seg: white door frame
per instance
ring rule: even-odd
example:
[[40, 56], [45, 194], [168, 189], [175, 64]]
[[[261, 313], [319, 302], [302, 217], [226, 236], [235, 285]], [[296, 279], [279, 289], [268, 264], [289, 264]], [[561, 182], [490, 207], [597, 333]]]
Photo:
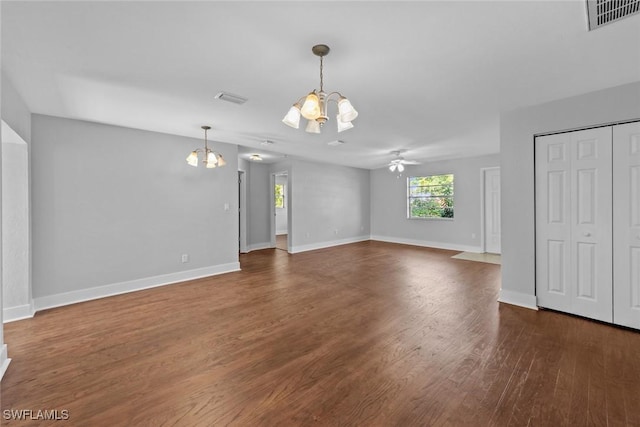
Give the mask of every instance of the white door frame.
[[290, 197], [289, 172], [286, 170], [282, 171], [274, 172], [270, 174], [270, 188], [269, 192], [270, 202], [270, 248], [276, 248], [276, 225], [275, 190], [276, 175], [280, 176], [284, 175], [288, 178], [285, 187], [287, 193], [284, 198], [287, 211], [287, 227], [288, 231], [287, 238], [287, 249], [290, 253], [291, 243], [291, 235]]
[[486, 182], [486, 172], [493, 170], [500, 170], [500, 166], [496, 167], [488, 167], [480, 169], [481, 194], [480, 201], [481, 199], [480, 208], [481, 229], [480, 238], [480, 245], [482, 252], [486, 252], [486, 239], [485, 204]]
[[246, 219], [247, 215], [246, 204], [247, 199], [246, 194], [246, 172], [242, 170], [238, 170], [239, 192], [239, 253], [245, 253], [249, 252], [247, 245], [247, 228]]

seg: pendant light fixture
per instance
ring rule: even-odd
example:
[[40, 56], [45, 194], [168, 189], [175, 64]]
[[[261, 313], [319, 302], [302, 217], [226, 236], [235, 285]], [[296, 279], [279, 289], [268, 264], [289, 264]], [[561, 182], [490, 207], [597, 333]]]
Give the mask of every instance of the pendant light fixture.
[[313, 46], [312, 51], [315, 55], [320, 57], [320, 86], [319, 90], [314, 90], [307, 95], [300, 98], [290, 109], [282, 121], [287, 125], [298, 130], [301, 116], [308, 120], [305, 130], [309, 133], [321, 133], [321, 128], [329, 119], [327, 113], [327, 108], [329, 101], [333, 101], [337, 103], [338, 112], [336, 117], [338, 133], [354, 127], [351, 122], [358, 116], [358, 113], [347, 98], [337, 91], [326, 94], [323, 87], [323, 58], [329, 53], [330, 49], [327, 45], [322, 44]]
[[208, 146], [207, 135], [207, 131], [211, 129], [211, 127], [205, 125], [200, 127], [204, 130], [204, 139], [205, 145], [204, 149], [199, 148], [191, 152], [187, 158], [187, 162], [190, 166], [197, 167], [199, 162], [199, 153], [202, 153], [202, 163], [204, 163], [207, 168], [212, 168], [225, 166], [226, 162], [221, 154], [212, 150]]

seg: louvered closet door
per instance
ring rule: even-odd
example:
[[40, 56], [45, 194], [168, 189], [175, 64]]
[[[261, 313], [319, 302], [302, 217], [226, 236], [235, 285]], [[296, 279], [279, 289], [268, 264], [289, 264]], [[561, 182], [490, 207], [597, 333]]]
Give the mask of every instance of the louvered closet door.
[[612, 130], [608, 127], [548, 136], [536, 138], [536, 288], [538, 305], [608, 322], [612, 322], [612, 219], [611, 214], [612, 196], [611, 192], [612, 184]]
[[613, 132], [613, 142], [614, 170], [613, 174], [614, 206], [613, 212], [614, 220], [614, 323], [640, 329], [640, 123], [630, 123], [630, 124], [615, 126]]

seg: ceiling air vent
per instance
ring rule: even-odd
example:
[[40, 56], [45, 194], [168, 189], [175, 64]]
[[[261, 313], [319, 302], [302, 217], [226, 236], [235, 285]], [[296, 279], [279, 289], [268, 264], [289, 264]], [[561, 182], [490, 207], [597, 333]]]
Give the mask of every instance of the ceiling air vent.
[[589, 25], [589, 30], [593, 30], [608, 24], [622, 19], [640, 12], [640, 0], [587, 0], [587, 9]]
[[214, 96], [217, 100], [218, 99], [230, 102], [237, 104], [244, 104], [248, 99], [244, 97], [226, 92], [221, 92]]

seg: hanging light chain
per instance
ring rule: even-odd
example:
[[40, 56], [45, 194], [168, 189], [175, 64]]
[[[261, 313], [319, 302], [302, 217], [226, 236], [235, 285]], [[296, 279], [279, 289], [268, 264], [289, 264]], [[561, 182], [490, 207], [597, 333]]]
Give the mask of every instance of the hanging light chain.
[[323, 56], [320, 56], [320, 92], [323, 92]]

